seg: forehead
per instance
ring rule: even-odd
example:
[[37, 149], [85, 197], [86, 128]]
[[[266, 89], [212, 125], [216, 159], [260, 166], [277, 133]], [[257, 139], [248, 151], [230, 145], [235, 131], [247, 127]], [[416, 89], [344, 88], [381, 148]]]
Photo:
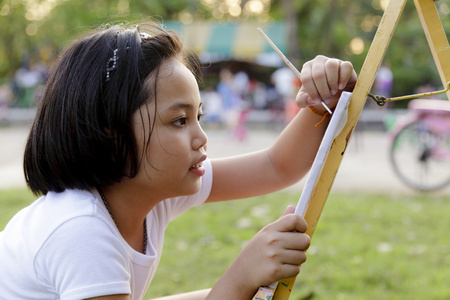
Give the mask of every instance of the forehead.
[[144, 122], [151, 122], [151, 116], [155, 114], [159, 115], [160, 117], [164, 114], [185, 108], [200, 108], [202, 103], [197, 82], [195, 77], [182, 61], [174, 58], [166, 59], [161, 65], [157, 77], [153, 76], [149, 78], [144, 84], [148, 94], [148, 99], [145, 104], [141, 106], [138, 112], [142, 117], [142, 113], [147, 114], [150, 118]]
[[166, 61], [161, 65], [161, 69], [157, 81], [157, 96], [158, 106], [167, 101], [174, 101], [178, 102], [199, 100], [200, 96], [197, 82], [194, 75], [192, 73], [181, 61], [172, 58]]
[[172, 80], [181, 81], [179, 80], [185, 81], [189, 81], [189, 83], [194, 83], [196, 86], [197, 84], [195, 77], [189, 69], [183, 62], [178, 59], [174, 58], [169, 58], [162, 63], [158, 79], [161, 83], [167, 80], [171, 81]]

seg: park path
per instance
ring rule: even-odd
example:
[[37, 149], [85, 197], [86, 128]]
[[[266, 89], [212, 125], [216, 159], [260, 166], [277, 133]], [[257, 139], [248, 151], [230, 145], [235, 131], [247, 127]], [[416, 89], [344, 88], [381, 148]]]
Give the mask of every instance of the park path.
[[[343, 159], [332, 189], [331, 193], [349, 193], [360, 192], [380, 194], [413, 194], [418, 193], [404, 185], [395, 175], [389, 163], [389, 143], [388, 134], [380, 130], [374, 131], [361, 130], [355, 132], [345, 155]], [[23, 151], [28, 132], [28, 128], [24, 126], [6, 127], [0, 128], [0, 189], [25, 186], [22, 168], [22, 159]], [[253, 130], [249, 132], [247, 140], [241, 142], [234, 140], [224, 131], [212, 131], [207, 131], [209, 139], [208, 146], [208, 154], [210, 158], [214, 158], [254, 151], [270, 146], [275, 140], [279, 132], [275, 130]], [[291, 191], [298, 191], [299, 195], [306, 179], [287, 189]], [[440, 194], [450, 194], [450, 187], [433, 193]]]

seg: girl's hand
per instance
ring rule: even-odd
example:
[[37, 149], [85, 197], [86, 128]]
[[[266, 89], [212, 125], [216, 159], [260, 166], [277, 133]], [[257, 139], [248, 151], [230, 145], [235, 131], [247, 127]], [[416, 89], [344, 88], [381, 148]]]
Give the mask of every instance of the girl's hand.
[[312, 60], [305, 63], [301, 71], [301, 83], [302, 85], [296, 97], [296, 102], [298, 106], [303, 108], [309, 106], [314, 106], [318, 111], [325, 112], [325, 108], [321, 104], [322, 99], [331, 109], [335, 107], [342, 91], [351, 91], [355, 86], [357, 77], [356, 73], [351, 63], [347, 61], [344, 61], [319, 55]]
[[241, 252], [230, 268], [234, 268], [233, 272], [235, 279], [239, 278], [240, 284], [244, 290], [255, 292], [261, 286], [268, 285], [278, 280], [295, 276], [300, 272], [300, 265], [306, 261], [306, 251], [310, 244], [310, 237], [304, 233], [307, 228], [307, 223], [303, 218], [293, 213], [295, 209], [293, 206], [289, 206], [283, 216], [277, 221], [266, 226], [255, 235]]

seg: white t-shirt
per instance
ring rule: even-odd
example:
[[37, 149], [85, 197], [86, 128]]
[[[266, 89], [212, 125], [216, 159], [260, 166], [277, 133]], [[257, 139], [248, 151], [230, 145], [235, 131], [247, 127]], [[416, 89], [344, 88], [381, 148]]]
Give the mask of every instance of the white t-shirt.
[[67, 190], [61, 193], [50, 192], [19, 212], [11, 220], [0, 235], [0, 299], [81, 299], [112, 294], [131, 294], [131, 299], [135, 300], [143, 298], [154, 275], [161, 256], [165, 229], [169, 222], [190, 208], [204, 202], [209, 195], [212, 183], [212, 173], [210, 160], [203, 163], [206, 169], [201, 188], [196, 195], [167, 199], [156, 205], [147, 216], [148, 245], [145, 255], [132, 249], [121, 236], [97, 192], [93, 191]]

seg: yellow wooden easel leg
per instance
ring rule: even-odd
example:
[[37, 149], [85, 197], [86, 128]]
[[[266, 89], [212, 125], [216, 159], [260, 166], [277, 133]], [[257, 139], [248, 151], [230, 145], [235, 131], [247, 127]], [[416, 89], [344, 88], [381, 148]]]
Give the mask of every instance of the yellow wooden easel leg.
[[[339, 136], [335, 140], [330, 152], [324, 165], [322, 172], [312, 195], [304, 216], [309, 226], [307, 233], [312, 236], [318, 221], [344, 154], [352, 134], [365, 103], [368, 94], [373, 84], [377, 72], [380, 66], [406, 2], [406, 0], [391, 0], [382, 18], [378, 29], [362, 68], [356, 85], [351, 98], [348, 114], [348, 120], [346, 125]], [[279, 282], [273, 298], [275, 300], [288, 300], [296, 278], [292, 277]]]
[[[450, 48], [448, 40], [436, 7], [435, 1], [429, 0], [414, 0], [418, 14], [420, 19], [434, 59], [437, 68], [444, 88], [450, 80]], [[450, 90], [446, 93], [448, 98], [450, 101]]]

